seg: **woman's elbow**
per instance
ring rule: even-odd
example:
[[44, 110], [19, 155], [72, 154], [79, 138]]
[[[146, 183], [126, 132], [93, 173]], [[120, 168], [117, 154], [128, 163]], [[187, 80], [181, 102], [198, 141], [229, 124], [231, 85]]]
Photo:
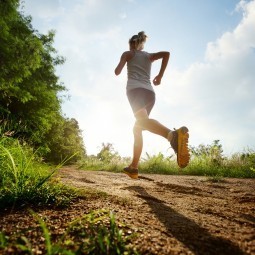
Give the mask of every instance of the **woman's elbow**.
[[114, 72], [116, 76], [120, 74], [120, 70], [119, 70], [116, 68]]
[[166, 51], [167, 52], [164, 52], [163, 60], [164, 59], [168, 61], [170, 57], [170, 52]]

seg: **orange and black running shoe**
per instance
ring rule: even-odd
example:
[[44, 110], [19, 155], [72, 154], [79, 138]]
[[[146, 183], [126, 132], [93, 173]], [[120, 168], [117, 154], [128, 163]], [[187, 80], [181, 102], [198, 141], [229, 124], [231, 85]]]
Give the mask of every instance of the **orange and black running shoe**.
[[170, 142], [171, 146], [177, 155], [177, 162], [180, 168], [184, 168], [188, 165], [190, 158], [190, 156], [188, 146], [188, 141], [189, 135], [188, 131], [189, 131], [187, 127], [184, 126], [172, 132], [173, 136]]
[[130, 178], [134, 179], [138, 179], [138, 169], [136, 168], [134, 168], [130, 166], [126, 167], [123, 169], [124, 173], [128, 175]]

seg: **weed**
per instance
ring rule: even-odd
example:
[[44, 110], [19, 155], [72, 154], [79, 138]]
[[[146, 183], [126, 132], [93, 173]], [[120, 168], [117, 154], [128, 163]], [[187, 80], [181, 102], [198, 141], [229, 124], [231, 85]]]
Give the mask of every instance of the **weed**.
[[7, 241], [8, 237], [2, 232], [0, 230], [0, 249], [2, 249], [6, 247], [7, 245]]
[[[136, 250], [128, 246], [132, 238], [132, 234], [128, 234], [128, 228], [124, 225], [116, 222], [114, 214], [110, 211], [101, 209], [103, 210], [92, 211], [92, 212], [74, 220], [75, 221], [70, 222], [68, 227], [64, 233], [53, 240], [50, 232], [44, 220], [32, 211], [31, 212], [34, 217], [39, 223], [42, 230], [45, 243], [44, 247], [45, 251], [38, 251], [38, 252], [49, 255], [65, 254], [68, 255], [87, 254], [108, 255], [118, 255], [123, 254], [127, 255], [132, 254], [139, 254]], [[4, 251], [11, 247], [15, 250], [25, 252], [25, 254], [35, 254], [36, 250], [32, 246], [27, 238], [23, 236], [13, 244], [8, 243], [8, 237], [1, 232], [0, 233], [0, 249]], [[117, 226], [123, 226], [122, 230]]]

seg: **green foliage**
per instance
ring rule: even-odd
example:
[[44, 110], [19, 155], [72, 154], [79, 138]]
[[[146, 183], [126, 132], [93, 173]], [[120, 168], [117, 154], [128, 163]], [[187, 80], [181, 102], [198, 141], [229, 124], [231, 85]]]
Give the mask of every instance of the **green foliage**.
[[[81, 245], [78, 247], [76, 246], [75, 250], [79, 249], [83, 254], [110, 254], [114, 255], [121, 254], [134, 254], [126, 246], [130, 237], [125, 233], [119, 229], [117, 224], [115, 220], [114, 214], [105, 210], [100, 210], [98, 211], [94, 211], [80, 219], [78, 219], [71, 223], [70, 227], [68, 231], [69, 240], [72, 240], [72, 235], [76, 239], [74, 243], [78, 243]], [[70, 244], [73, 242], [69, 242]]]
[[16, 131], [17, 132], [18, 132], [22, 130], [23, 128], [21, 124], [13, 120], [3, 119], [0, 118], [0, 137], [12, 137]]
[[0, 138], [0, 167], [1, 171], [0, 178], [0, 207], [4, 208], [8, 206], [17, 206], [27, 204], [32, 204], [41, 205], [45, 204], [66, 205], [76, 196], [74, 190], [69, 189], [55, 180], [51, 180], [52, 175], [56, 172], [59, 166], [50, 171], [48, 166], [41, 163], [35, 152], [33, 152], [32, 148], [23, 143], [23, 145], [17, 140], [10, 138]]
[[0, 124], [4, 124], [0, 129], [0, 135], [10, 136], [24, 140], [35, 148], [50, 162], [57, 163], [75, 154], [71, 161], [74, 162], [81, 158], [85, 153], [85, 149], [82, 140], [80, 131], [76, 120], [64, 118], [61, 114], [61, 106], [62, 98], [58, 95], [66, 89], [55, 74], [55, 67], [64, 63], [64, 58], [58, 55], [56, 49], [53, 47], [55, 32], [50, 30], [47, 34], [41, 34], [33, 28], [31, 23], [32, 17], [26, 16], [18, 10], [20, 1], [11, 0], [9, 1], [0, 1], [0, 26], [1, 30], [0, 37]]
[[79, 167], [80, 169], [93, 170], [104, 170], [116, 172], [120, 172], [127, 164], [130, 160], [130, 158], [121, 158], [117, 151], [116, 152], [111, 143], [102, 143], [102, 147], [96, 157], [93, 155], [84, 157], [79, 163]]
[[86, 153], [81, 132], [78, 123], [75, 119], [71, 118], [71, 119], [60, 117], [54, 124], [49, 132], [46, 136], [47, 146], [49, 148], [49, 152], [45, 156], [48, 161], [58, 164], [68, 157], [72, 158], [66, 163], [72, 164], [85, 157]]
[[105, 162], [101, 160], [99, 160], [96, 156], [92, 155], [93, 156], [88, 156], [84, 157], [80, 162], [79, 160], [79, 169], [90, 170], [103, 170], [115, 172], [119, 172], [130, 162], [130, 158], [118, 158], [120, 157], [113, 158], [111, 162], [108, 161], [108, 160]]
[[158, 155], [152, 155], [152, 156], [147, 153], [146, 154], [147, 158], [143, 158], [142, 160], [139, 168], [141, 172], [147, 173], [151, 173], [155, 174], [159, 173], [164, 174], [178, 174], [178, 168], [175, 162], [172, 160], [173, 156], [167, 157], [166, 157], [161, 153], [156, 154]]
[[[55, 63], [60, 63], [62, 62], [57, 60], [61, 57], [52, 57], [47, 45], [53, 43], [54, 33], [50, 32], [47, 36], [40, 36], [33, 35], [35, 38], [42, 46], [41, 48], [36, 47], [39, 55], [38, 65], [32, 64], [31, 69], [26, 76], [23, 75], [25, 71], [21, 69], [22, 64], [18, 64], [17, 68], [20, 68], [20, 77], [13, 82], [7, 79], [0, 70], [0, 78], [2, 81], [0, 89], [0, 116], [4, 119], [8, 119], [20, 124], [21, 130], [15, 130], [14, 137], [21, 137], [34, 143], [37, 144], [43, 143], [45, 135], [51, 128], [56, 118], [60, 115], [61, 101], [57, 94], [65, 89], [64, 85], [58, 84], [58, 77], [54, 74], [55, 70], [54, 67]], [[3, 68], [9, 69], [9, 68], [4, 61]], [[21, 53], [25, 55], [29, 53], [25, 52]], [[12, 77], [12, 75], [8, 73], [8, 77]], [[15, 57], [13, 61], [17, 62]]]
[[193, 147], [190, 148], [191, 154], [196, 157], [209, 160], [212, 164], [216, 165], [216, 166], [221, 164], [224, 159], [222, 145], [220, 144], [220, 140], [214, 140], [212, 144], [210, 145], [208, 145], [200, 144], [197, 148]]
[[[219, 140], [215, 140], [211, 145], [204, 145], [202, 144], [197, 147], [190, 147], [191, 159], [189, 164], [185, 169], [180, 169], [177, 164], [175, 155], [171, 155], [170, 157], [165, 156], [161, 153], [154, 155], [150, 155], [146, 152], [146, 158], [142, 158], [139, 165], [139, 172], [143, 173], [166, 174], [178, 174], [187, 175], [210, 176], [216, 179], [220, 179], [224, 177], [245, 178], [255, 178], [255, 152], [251, 150], [245, 153], [237, 153], [228, 157], [224, 156], [222, 146]], [[95, 156], [87, 156], [85, 159], [81, 161], [80, 169], [91, 170], [105, 170], [121, 172], [124, 167], [131, 163], [131, 158], [121, 158], [114, 150], [111, 144], [103, 144], [102, 148], [95, 158]]]
[[120, 157], [116, 151], [115, 153], [115, 151], [112, 144], [110, 143], [102, 143], [102, 147], [100, 151], [97, 155], [97, 157], [99, 160], [105, 162], [103, 163], [108, 163], [112, 161], [115, 158], [120, 158]]
[[243, 153], [236, 153], [229, 157], [224, 157], [223, 154], [222, 146], [219, 142], [219, 140], [215, 140], [211, 145], [200, 145], [196, 148], [192, 147], [191, 150], [192, 159], [188, 167], [184, 169], [184, 173], [188, 174], [199, 175], [213, 176], [222, 177], [249, 178], [254, 178], [255, 176], [251, 168], [255, 163], [251, 158], [254, 158], [255, 153], [251, 151], [247, 154], [246, 158]]
[[26, 91], [22, 91], [16, 84], [21, 82], [25, 78], [29, 76], [35, 70], [40, 66], [40, 54], [43, 48], [41, 41], [34, 35], [34, 31], [31, 25], [31, 17], [25, 17], [16, 11], [19, 6], [19, 1], [12, 0], [10, 1], [0, 1], [0, 25], [1, 29], [0, 38], [0, 83], [3, 97], [9, 97], [16, 94], [21, 93], [20, 96], [22, 101], [29, 100], [30, 96]]
[[[129, 243], [132, 236], [117, 226], [122, 226], [127, 230], [129, 229], [124, 225], [116, 222], [114, 214], [106, 210], [100, 210], [96, 211], [93, 211], [89, 214], [85, 215], [81, 218], [76, 219], [68, 225], [69, 226], [62, 236], [59, 236], [53, 241], [51, 234], [46, 224], [43, 219], [33, 212], [31, 212], [36, 220], [38, 221], [43, 233], [45, 241], [45, 254], [49, 255], [62, 254], [74, 255], [77, 254], [86, 254], [90, 255], [94, 254], [101, 255], [115, 255], [126, 254], [124, 255], [134, 254], [138, 255], [137, 251], [127, 246]], [[14, 244], [8, 243], [8, 237], [4, 233], [0, 232], [0, 249], [7, 250], [9, 246], [13, 246], [17, 249], [28, 254], [34, 254], [34, 249], [27, 238], [23, 236], [21, 240]]]
[[7, 240], [8, 238], [4, 235], [5, 234], [0, 231], [0, 249], [2, 249], [6, 247], [7, 247], [8, 241]]

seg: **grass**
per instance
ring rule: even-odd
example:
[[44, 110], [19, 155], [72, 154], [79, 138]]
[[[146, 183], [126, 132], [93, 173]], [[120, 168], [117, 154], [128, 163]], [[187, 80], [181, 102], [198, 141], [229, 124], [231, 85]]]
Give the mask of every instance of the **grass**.
[[129, 163], [131, 159], [129, 158], [122, 158], [118, 156], [110, 158], [112, 159], [110, 160], [107, 159], [103, 160], [98, 158], [94, 156], [87, 156], [79, 162], [79, 169], [94, 170], [101, 170], [115, 172], [119, 172]]
[[244, 178], [255, 178], [255, 172], [251, 169], [255, 162], [254, 157], [255, 153], [251, 153], [249, 157], [243, 158], [242, 154], [235, 154], [227, 158], [221, 158], [220, 160], [216, 160], [210, 156], [194, 156], [191, 161], [189, 166], [184, 170], [185, 174], [198, 175], [216, 177], [221, 177]]
[[[217, 139], [212, 145], [200, 146], [197, 148], [191, 148], [191, 158], [190, 163], [187, 168], [181, 169], [179, 168], [176, 162], [176, 156], [174, 155], [167, 157], [160, 153], [157, 155], [152, 155], [146, 154], [146, 158], [141, 159], [139, 170], [142, 173], [187, 175], [204, 176], [216, 177], [249, 178], [255, 178], [255, 152], [252, 150], [248, 150], [247, 152], [237, 153], [227, 157], [223, 156], [223, 152]], [[117, 172], [121, 172], [123, 168], [131, 162], [131, 158], [121, 158], [115, 153], [110, 156], [110, 160], [107, 158], [103, 160], [95, 156], [86, 157], [80, 164], [80, 169], [89, 170], [103, 170]]]
[[44, 205], [54, 204], [57, 205], [67, 205], [71, 199], [76, 196], [75, 191], [63, 185], [55, 179], [50, 178], [56, 173], [60, 166], [57, 166], [52, 169], [47, 165], [42, 163], [33, 150], [28, 146], [19, 142], [18, 140], [10, 138], [2, 138], [0, 141], [0, 167], [1, 171], [0, 182], [0, 208], [4, 208], [10, 206], [18, 206], [27, 204]]
[[[110, 211], [102, 209], [103, 210], [92, 211], [92, 212], [70, 222], [66, 230], [63, 234], [59, 235], [53, 239], [45, 221], [33, 212], [31, 212], [36, 220], [39, 224], [42, 231], [45, 242], [43, 251], [38, 251], [48, 255], [63, 254], [74, 255], [81, 254], [114, 255], [121, 255], [138, 254], [138, 252], [132, 248], [129, 245], [133, 236], [130, 232], [128, 226], [119, 222], [117, 224], [114, 214]], [[37, 254], [38, 250], [32, 245], [28, 238], [24, 236], [20, 239], [13, 243], [8, 242], [8, 237], [4, 233], [0, 232], [0, 251], [6, 252], [9, 249], [16, 250], [18, 254]]]

